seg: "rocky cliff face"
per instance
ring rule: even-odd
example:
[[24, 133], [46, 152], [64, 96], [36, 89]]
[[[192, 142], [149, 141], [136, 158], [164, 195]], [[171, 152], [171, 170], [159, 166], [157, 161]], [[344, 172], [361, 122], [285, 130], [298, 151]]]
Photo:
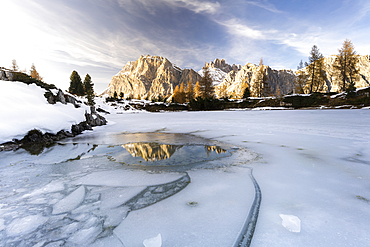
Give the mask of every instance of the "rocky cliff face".
[[[142, 56], [136, 61], [127, 63], [119, 73], [113, 77], [108, 87], [103, 93], [112, 96], [116, 91], [118, 95], [123, 92], [125, 97], [156, 98], [159, 96], [170, 96], [173, 92], [174, 88], [182, 83], [187, 86], [188, 82], [192, 80], [193, 85], [201, 79], [202, 71], [196, 72], [191, 69], [181, 69], [172, 64], [168, 59], [156, 56]], [[224, 59], [217, 59], [205, 65], [209, 70], [213, 79], [217, 96], [222, 88], [226, 86], [227, 95], [239, 98], [243, 92], [243, 84], [247, 83], [253, 96], [253, 88], [255, 82], [258, 69], [258, 65], [248, 63], [244, 66], [227, 64]], [[292, 70], [275, 70], [264, 64], [264, 72], [267, 78], [267, 82], [269, 86], [269, 94], [273, 96], [284, 95], [293, 92], [295, 87], [294, 83], [296, 76]], [[333, 66], [336, 56], [329, 56], [324, 59], [326, 77], [326, 81], [322, 92], [339, 92], [339, 82]], [[356, 88], [360, 88], [370, 86], [370, 56], [359, 56], [359, 62], [358, 67], [359, 71], [359, 75], [356, 79]]]
[[[340, 82], [333, 66], [337, 58], [337, 56], [336, 55], [332, 55], [324, 58], [324, 66], [326, 74], [326, 82], [324, 87], [323, 92], [340, 92]], [[361, 88], [370, 86], [370, 55], [365, 55], [367, 56], [358, 56], [359, 61], [358, 62], [357, 67], [359, 74], [355, 79], [355, 87], [357, 88]]]
[[213, 68], [217, 68], [226, 73], [233, 71], [237, 72], [238, 71], [241, 69], [241, 65], [234, 65], [236, 64], [231, 65], [227, 64], [224, 59], [220, 59], [216, 58], [215, 61], [209, 62], [211, 63], [206, 63], [206, 67]]
[[[240, 68], [238, 71], [232, 70], [227, 75], [224, 79], [222, 83], [216, 86], [216, 92], [220, 91], [220, 90], [225, 84], [227, 88], [227, 92], [229, 96], [240, 97], [243, 93], [243, 84], [246, 83], [251, 90], [252, 97], [254, 93], [253, 90], [253, 86], [255, 82], [257, 73], [259, 66], [249, 63]], [[269, 90], [271, 95], [281, 95], [286, 94], [292, 92], [294, 85], [294, 80], [295, 76], [292, 70], [276, 70], [272, 69], [268, 66], [264, 65], [264, 72], [267, 77], [267, 81], [269, 85]]]
[[191, 69], [181, 69], [172, 64], [168, 59], [157, 56], [142, 56], [136, 61], [127, 63], [119, 73], [113, 77], [107, 89], [101, 94], [107, 94], [112, 96], [116, 91], [118, 95], [123, 92], [125, 97], [145, 98], [148, 97], [149, 99], [154, 98], [168, 96], [172, 94], [176, 86], [182, 84], [183, 82], [186, 87], [188, 82], [192, 81], [194, 85], [201, 78], [198, 73]]

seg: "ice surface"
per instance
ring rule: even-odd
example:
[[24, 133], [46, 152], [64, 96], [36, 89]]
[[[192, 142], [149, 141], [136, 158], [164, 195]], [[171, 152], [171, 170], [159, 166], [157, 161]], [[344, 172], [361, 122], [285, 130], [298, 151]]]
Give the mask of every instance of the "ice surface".
[[156, 237], [144, 240], [143, 243], [145, 247], [161, 247], [162, 245], [162, 241], [161, 234], [158, 234]]
[[[143, 246], [143, 241], [161, 234], [163, 246], [232, 246], [247, 217], [254, 195], [254, 188], [249, 176], [250, 166], [262, 192], [262, 203], [251, 246], [368, 246], [370, 239], [368, 232], [370, 217], [369, 203], [370, 197], [369, 185], [370, 181], [370, 110], [305, 110], [283, 111], [235, 111], [115, 114], [106, 115], [110, 123], [65, 142], [80, 143], [73, 148], [58, 145], [39, 156], [32, 157], [20, 150], [14, 152], [0, 153], [0, 217], [5, 228], [0, 234], [0, 246], [25, 246], [66, 243], [71, 245], [85, 241], [93, 246]], [[190, 135], [175, 135], [169, 143], [178, 144], [176, 140], [198, 144], [216, 141], [237, 147], [232, 156], [207, 162], [198, 169], [192, 169], [188, 172], [191, 180], [187, 187], [172, 196], [143, 208], [133, 211], [120, 204], [141, 193], [146, 187], [174, 181], [185, 173], [150, 172], [130, 169], [119, 163], [110, 161], [104, 156], [90, 155], [88, 144], [119, 145], [143, 140], [167, 143], [159, 132], [166, 133], [186, 133]], [[85, 196], [82, 202], [71, 211], [56, 215], [51, 214], [53, 205], [74, 193], [79, 186], [85, 186]], [[298, 216], [303, 223], [298, 235], [282, 227], [281, 213]], [[36, 225], [18, 233], [13, 226], [21, 224], [23, 218], [34, 216]], [[8, 229], [13, 229], [14, 235], [7, 236]], [[106, 150], [96, 146], [95, 152]], [[81, 159], [73, 159], [84, 152]], [[137, 139], [131, 133], [139, 133]], [[67, 150], [75, 150], [72, 156]], [[61, 158], [52, 158], [59, 153]], [[156, 132], [149, 135], [143, 132]], [[38, 159], [44, 163], [38, 165]]]
[[58, 214], [65, 213], [72, 210], [76, 208], [81, 204], [85, 197], [85, 188], [84, 186], [80, 186], [79, 188], [74, 191], [66, 197], [61, 200], [54, 205], [53, 208], [52, 214]]
[[148, 185], [165, 183], [173, 181], [183, 176], [183, 174], [179, 173], [151, 173], [143, 171], [117, 170], [112, 171], [96, 172], [85, 176], [77, 180], [75, 183], [78, 184], [101, 186], [146, 186]]
[[23, 235], [32, 232], [47, 221], [49, 219], [46, 217], [41, 216], [43, 215], [31, 215], [23, 218], [19, 218], [15, 219], [7, 226], [6, 231], [7, 236], [14, 237], [14, 236]]
[[279, 214], [282, 220], [282, 225], [288, 230], [292, 232], [298, 232], [298, 234], [301, 230], [301, 221], [298, 217], [293, 215], [289, 215]]

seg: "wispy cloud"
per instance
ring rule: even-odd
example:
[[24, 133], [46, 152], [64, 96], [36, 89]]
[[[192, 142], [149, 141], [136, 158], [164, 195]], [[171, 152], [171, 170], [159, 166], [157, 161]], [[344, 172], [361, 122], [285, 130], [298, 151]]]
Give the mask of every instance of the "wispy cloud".
[[234, 18], [225, 21], [215, 20], [217, 19], [213, 20], [220, 25], [226, 27], [228, 32], [232, 35], [234, 35], [238, 37], [244, 37], [254, 39], [265, 39], [265, 36], [262, 31], [258, 30], [247, 25], [242, 23], [242, 21], [238, 19]]
[[185, 8], [196, 13], [203, 13], [214, 14], [218, 12], [221, 6], [219, 2], [202, 1], [196, 0], [138, 0], [134, 1], [130, 0], [117, 0], [120, 6], [124, 8], [139, 4], [145, 8], [152, 15], [156, 14], [156, 10], [159, 4], [165, 4], [170, 7]]
[[246, 3], [259, 7], [271, 12], [276, 13], [283, 13], [283, 11], [278, 10], [274, 5], [265, 0], [261, 1], [246, 1]]

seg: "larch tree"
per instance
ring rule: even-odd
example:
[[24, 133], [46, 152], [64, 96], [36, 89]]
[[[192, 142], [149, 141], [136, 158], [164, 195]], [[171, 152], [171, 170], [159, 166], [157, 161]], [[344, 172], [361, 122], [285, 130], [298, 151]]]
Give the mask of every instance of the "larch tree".
[[95, 105], [94, 98], [94, 91], [93, 87], [94, 85], [92, 82], [91, 78], [89, 74], [88, 73], [85, 77], [83, 84], [85, 92], [87, 96], [88, 102], [88, 104], [92, 106]]
[[12, 69], [15, 73], [16, 72], [20, 69], [19, 68], [15, 59], [12, 60], [11, 71]]
[[36, 80], [42, 81], [43, 79], [39, 74], [36, 69], [35, 65], [33, 64], [32, 64], [30, 72], [30, 76], [33, 78], [38, 79]]
[[269, 91], [269, 89], [266, 75], [265, 74], [263, 62], [263, 60], [261, 57], [260, 61], [257, 73], [256, 72], [255, 80], [253, 86], [253, 91], [255, 96], [258, 97], [263, 97], [268, 95]]
[[178, 101], [180, 97], [180, 90], [178, 85], [177, 85], [174, 90], [172, 98], [172, 102], [181, 103]]
[[68, 91], [72, 94], [78, 95], [80, 96], [84, 95], [84, 88], [82, 83], [81, 78], [78, 73], [77, 71], [73, 71], [70, 77], [70, 84], [69, 89]]
[[219, 86], [218, 98], [223, 99], [228, 99], [227, 87], [226, 83], [222, 83], [224, 84], [221, 84], [220, 88]]
[[203, 76], [199, 82], [200, 89], [201, 93], [201, 97], [204, 99], [210, 99], [214, 98], [214, 91], [213, 80], [209, 71], [208, 67], [203, 67]]
[[346, 39], [343, 44], [342, 48], [338, 50], [340, 52], [339, 53], [334, 64], [334, 67], [336, 71], [340, 81], [340, 90], [342, 91], [346, 91], [349, 85], [349, 84], [354, 83], [353, 82], [358, 74], [357, 65], [359, 60], [353, 45], [351, 41], [348, 39]]
[[184, 83], [182, 82], [180, 85], [179, 96], [179, 100], [178, 102], [182, 104], [186, 102], [186, 96]]
[[306, 70], [308, 76], [306, 86], [306, 91], [309, 93], [317, 92], [321, 91], [324, 85], [325, 80], [325, 76], [323, 66], [323, 61], [324, 57], [323, 56], [319, 51], [318, 46], [314, 45], [311, 50], [309, 59], [309, 63], [306, 62], [305, 64], [307, 68]]
[[295, 81], [295, 92], [299, 94], [303, 94], [304, 92], [304, 88], [307, 82], [307, 76], [304, 70], [304, 65], [302, 59], [297, 67], [297, 70], [295, 74], [296, 74]]
[[186, 99], [189, 103], [193, 98], [194, 100], [194, 89], [193, 82], [191, 81], [189, 81], [186, 89]]
[[194, 92], [195, 98], [201, 97], [202, 94], [200, 85], [199, 81], [197, 81], [194, 88]]

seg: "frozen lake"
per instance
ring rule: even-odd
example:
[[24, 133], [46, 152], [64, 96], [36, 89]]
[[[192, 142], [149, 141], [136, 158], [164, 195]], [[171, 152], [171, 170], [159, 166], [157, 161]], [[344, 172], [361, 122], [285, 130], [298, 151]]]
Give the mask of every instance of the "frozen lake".
[[251, 171], [261, 190], [262, 201], [251, 246], [368, 246], [370, 241], [368, 230], [370, 223], [370, 110], [297, 110], [291, 111], [243, 111], [111, 114], [106, 116], [110, 125], [100, 127], [47, 149], [38, 155], [32, 155], [23, 150], [0, 153], [0, 246], [161, 246], [211, 246], [235, 246], [255, 199], [255, 186], [250, 176]]

